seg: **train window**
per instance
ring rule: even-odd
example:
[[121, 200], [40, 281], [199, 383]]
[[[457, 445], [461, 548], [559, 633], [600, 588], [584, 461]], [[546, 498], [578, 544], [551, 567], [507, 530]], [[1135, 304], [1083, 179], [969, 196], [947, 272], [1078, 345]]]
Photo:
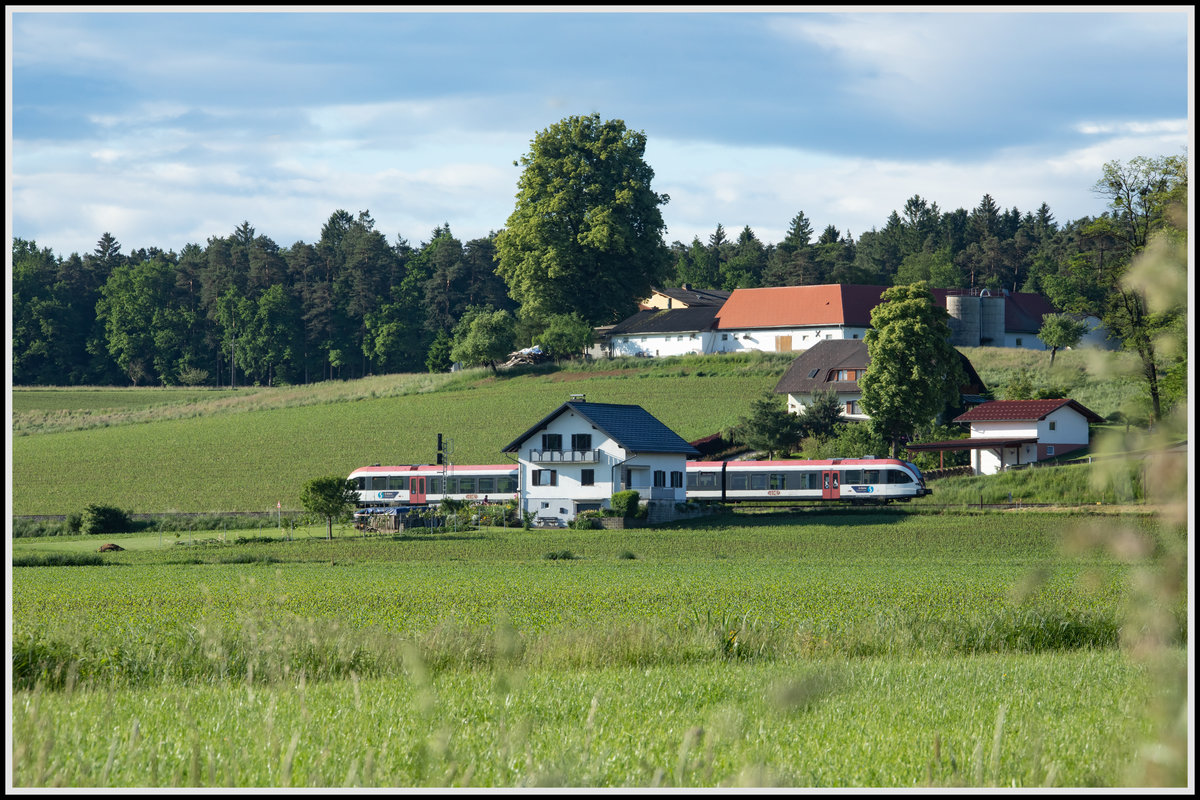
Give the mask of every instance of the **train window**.
[[771, 473], [769, 476], [769, 488], [772, 490], [782, 490], [786, 488], [786, 473]]
[[692, 490], [698, 488], [700, 473], [692, 472], [687, 473], [687, 489]]
[[497, 491], [500, 493], [515, 493], [517, 490], [517, 479], [513, 477], [501, 477], [497, 479]]
[[748, 488], [748, 475], [745, 473], [730, 473], [728, 477], [728, 485], [730, 490], [744, 490]]
[[476, 479], [473, 477], [460, 477], [459, 482], [458, 493], [463, 494], [476, 493]]
[[844, 482], [850, 484], [857, 484], [862, 483], [862, 470], [858, 469], [849, 469], [844, 471]]
[[880, 484], [880, 470], [876, 469], [872, 469], [870, 470], [863, 470], [863, 483], [868, 484]]
[[442, 494], [442, 477], [431, 477], [429, 484], [429, 492], [432, 494]]
[[909, 474], [901, 470], [893, 469], [888, 470], [888, 483], [899, 484], [911, 483], [913, 479]]
[[386, 490], [388, 487], [388, 478], [385, 476], [373, 476], [371, 479], [371, 490]]
[[354, 484], [358, 490], [365, 490], [365, 478], [361, 477], [358, 477], [353, 479]]
[[753, 490], [766, 490], [768, 487], [768, 473], [751, 473], [750, 478], [750, 488]]
[[404, 491], [407, 487], [405, 478], [401, 476], [389, 476], [388, 483], [388, 490], [397, 490]]
[[445, 494], [454, 494], [458, 493], [458, 479], [454, 477], [446, 478], [446, 485]]
[[481, 493], [495, 493], [495, 478], [491, 477], [480, 477], [478, 480], [478, 491]]
[[816, 471], [795, 471], [787, 474], [787, 488], [791, 490], [808, 490], [820, 488], [820, 474]]

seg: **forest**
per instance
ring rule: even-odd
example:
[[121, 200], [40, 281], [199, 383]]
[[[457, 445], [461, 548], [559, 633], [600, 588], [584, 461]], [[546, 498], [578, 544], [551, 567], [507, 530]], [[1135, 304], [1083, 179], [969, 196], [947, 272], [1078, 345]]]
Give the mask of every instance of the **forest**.
[[[508, 311], [516, 321], [516, 347], [534, 343], [553, 321], [545, 314], [528, 313], [500, 265], [504, 231], [463, 243], [446, 222], [416, 246], [398, 234], [391, 242], [367, 210], [354, 215], [342, 209], [332, 212], [316, 240], [283, 247], [246, 221], [230, 233], [165, 252], [155, 247], [124, 249], [111, 232], [102, 233], [92, 253], [60, 255], [34, 241], [14, 238], [12, 246], [13, 381], [14, 385], [283, 385], [388, 373], [448, 370], [454, 338], [463, 336], [463, 321], [479, 310]], [[1109, 203], [1103, 215], [1059, 223], [1046, 203], [1034, 210], [1004, 209], [988, 194], [972, 209], [945, 210], [915, 194], [878, 227], [855, 235], [829, 224], [818, 234], [803, 210], [793, 214], [784, 240], [765, 244], [747, 224], [733, 237], [719, 223], [706, 240], [655, 242], [656, 251], [627, 267], [654, 285], [725, 289], [826, 283], [892, 285], [924, 281], [931, 287], [1000, 289], [1042, 293], [1064, 312], [1099, 315], [1144, 361], [1154, 406], [1181, 380], [1154, 345], [1162, 330], [1183, 331], [1186, 308], [1179, 304], [1163, 314], [1147, 307], [1144, 292], [1128, 290], [1124, 275], [1156, 231], [1167, 230], [1186, 240], [1186, 222], [1172, 216], [1172, 209], [1186, 204], [1186, 155], [1111, 162], [1093, 189]], [[639, 297], [632, 293], [603, 313], [612, 318], [587, 317], [592, 309], [574, 308], [590, 326], [615, 322], [634, 311]]]

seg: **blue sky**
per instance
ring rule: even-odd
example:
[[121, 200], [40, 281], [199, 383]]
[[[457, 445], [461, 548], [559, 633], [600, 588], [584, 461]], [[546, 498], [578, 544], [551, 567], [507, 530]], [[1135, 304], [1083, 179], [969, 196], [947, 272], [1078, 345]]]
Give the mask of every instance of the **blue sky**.
[[244, 220], [282, 246], [316, 240], [331, 212], [369, 210], [379, 230], [417, 245], [443, 222], [463, 241], [502, 228], [513, 207], [520, 158], [537, 132], [567, 116], [596, 113], [646, 133], [655, 189], [672, 197], [663, 209], [668, 241], [706, 240], [719, 222], [732, 237], [748, 224], [764, 242], [778, 242], [802, 209], [819, 233], [827, 224], [854, 235], [880, 226], [915, 193], [947, 210], [975, 207], [986, 192], [1004, 209], [1034, 210], [1045, 201], [1060, 222], [1104, 211], [1092, 188], [1106, 160], [1181, 153], [1190, 143], [1191, 8], [1180, 6], [1092, 12], [812, 13], [771, 6], [759, 11], [576, 12], [314, 13], [57, 13], [9, 6], [9, 230], [63, 255], [89, 251], [107, 230], [124, 246], [174, 249], [230, 233]]

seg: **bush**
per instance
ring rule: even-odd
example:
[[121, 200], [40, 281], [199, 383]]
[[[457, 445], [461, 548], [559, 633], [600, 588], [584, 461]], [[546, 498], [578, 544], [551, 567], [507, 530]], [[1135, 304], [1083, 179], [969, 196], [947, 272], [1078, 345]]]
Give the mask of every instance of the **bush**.
[[640, 499], [640, 493], [635, 490], [626, 490], [612, 494], [610, 502], [613, 511], [616, 515], [628, 518], [635, 516], [637, 512]]
[[570, 526], [573, 529], [582, 529], [584, 530], [598, 528], [599, 524], [598, 520], [602, 515], [599, 510], [587, 510], [578, 513], [575, 518], [571, 521]]
[[84, 534], [101, 534], [130, 532], [133, 524], [125, 511], [114, 507], [91, 504], [86, 507], [82, 513], [79, 531]]

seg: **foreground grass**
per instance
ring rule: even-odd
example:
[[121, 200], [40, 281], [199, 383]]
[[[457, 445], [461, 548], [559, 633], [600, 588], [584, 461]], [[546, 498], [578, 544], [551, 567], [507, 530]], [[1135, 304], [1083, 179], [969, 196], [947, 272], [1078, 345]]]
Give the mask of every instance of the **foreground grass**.
[[[13, 779], [16, 786], [441, 787], [713, 787], [717, 786], [916, 787], [924, 786], [1097, 787], [1146, 784], [1146, 766], [1138, 747], [1155, 731], [1154, 709], [1170, 698], [1154, 672], [1117, 651], [901, 660], [820, 660], [786, 664], [712, 662], [681, 667], [527, 670], [519, 668], [430, 672], [414, 657], [402, 675], [307, 684], [303, 678], [267, 687], [245, 684], [61, 693], [18, 691], [13, 698]], [[1167, 656], [1178, 667], [1182, 653]]]
[[[916, 515], [877, 513], [732, 516], [674, 529], [615, 531], [481, 531], [393, 537], [269, 540], [260, 537], [180, 545], [145, 536], [114, 537], [129, 549], [104, 556], [101, 565], [17, 567], [12, 580], [14, 781], [21, 786], [916, 786], [1108, 786], [1180, 783], [1176, 735], [1186, 641], [1186, 595], [1146, 592], [1172, 579], [1187, 543], [1149, 519], [1102, 520], [1076, 515]], [[58, 538], [14, 541], [14, 555], [90, 555]], [[1139, 749], [1151, 741], [1167, 756], [1151, 765]]]

